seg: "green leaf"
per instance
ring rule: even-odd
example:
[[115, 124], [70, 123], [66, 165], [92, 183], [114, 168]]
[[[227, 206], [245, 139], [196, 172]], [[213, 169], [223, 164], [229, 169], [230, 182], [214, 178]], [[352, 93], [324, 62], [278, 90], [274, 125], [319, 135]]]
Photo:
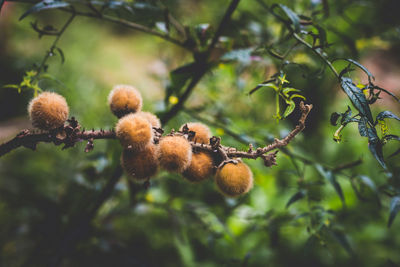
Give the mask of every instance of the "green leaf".
[[400, 121], [400, 118], [391, 112], [389, 111], [382, 111], [384, 112], [380, 112], [377, 116], [376, 119], [376, 123], [377, 125], [378, 121], [382, 120], [386, 118], [388, 118], [395, 119]]
[[302, 191], [299, 191], [292, 196], [289, 200], [286, 205], [286, 209], [287, 208], [292, 204], [297, 201], [305, 197], [306, 196], [306, 192], [304, 190], [300, 190]]
[[19, 19], [20, 20], [24, 19], [27, 16], [33, 13], [39, 12], [43, 10], [49, 9], [53, 9], [57, 8], [66, 7], [70, 5], [69, 3], [59, 0], [45, 0], [39, 3], [38, 3], [27, 10]]
[[174, 70], [170, 73], [171, 85], [175, 93], [179, 93], [181, 91], [180, 90], [193, 75], [196, 72], [197, 68], [197, 64], [195, 63], [191, 63], [184, 65]]
[[275, 84], [271, 83], [267, 83], [265, 84], [258, 84], [259, 87], [266, 87], [274, 89], [276, 91], [278, 91], [279, 90], [277, 86]]
[[19, 87], [19, 85], [13, 84], [6, 84], [8, 85], [4, 85], [3, 88], [9, 88], [18, 89]]
[[289, 100], [285, 102], [289, 105], [286, 108], [285, 113], [284, 111], [283, 117], [286, 118], [288, 116], [294, 111], [295, 107], [295, 102], [293, 100]]
[[330, 122], [332, 126], [336, 126], [337, 124], [338, 119], [341, 117], [341, 114], [337, 112], [333, 112], [330, 117]]
[[377, 192], [377, 189], [375, 183], [367, 176], [363, 175], [359, 175], [358, 177], [362, 184], [363, 184], [370, 188], [372, 191]]
[[394, 135], [388, 134], [390, 135], [385, 135], [383, 138], [383, 140], [387, 141], [394, 140], [400, 141], [400, 136]]
[[300, 30], [300, 19], [298, 15], [289, 8], [286, 6], [282, 4], [278, 4], [279, 8], [280, 6], [281, 10], [283, 10], [286, 15], [290, 20], [292, 23], [294, 27], [295, 32], [299, 32]]
[[336, 177], [333, 172], [324, 168], [319, 164], [315, 164], [316, 171], [317, 170], [320, 174], [320, 175], [330, 182], [339, 196], [342, 202], [342, 204], [345, 204], [345, 200], [344, 197], [343, 192], [340, 185], [337, 181]]
[[352, 102], [354, 106], [360, 113], [362, 115], [368, 118], [369, 122], [374, 125], [374, 121], [372, 117], [371, 111], [369, 107], [368, 102], [365, 96], [361, 90], [354, 84], [350, 78], [345, 77], [341, 77], [341, 86], [342, 88], [349, 97]]
[[400, 196], [396, 196], [392, 198], [390, 205], [390, 213], [388, 222], [388, 226], [389, 228], [392, 224], [397, 214], [400, 210]]
[[301, 98], [305, 100], [307, 99], [303, 96], [299, 94], [294, 94], [290, 96], [290, 98], [291, 100], [295, 98]]
[[282, 88], [282, 92], [285, 96], [289, 97], [289, 94], [287, 93], [292, 92], [301, 92], [301, 90], [293, 88], [287, 87], [283, 89]]
[[383, 151], [382, 147], [383, 147], [382, 143], [378, 140], [377, 140], [373, 142], [369, 141], [368, 146], [370, 151], [376, 159], [384, 169], [387, 169], [386, 165], [384, 161], [383, 155]]
[[346, 236], [343, 232], [336, 229], [327, 228], [328, 231], [337, 242], [351, 255], [355, 254], [354, 253]]

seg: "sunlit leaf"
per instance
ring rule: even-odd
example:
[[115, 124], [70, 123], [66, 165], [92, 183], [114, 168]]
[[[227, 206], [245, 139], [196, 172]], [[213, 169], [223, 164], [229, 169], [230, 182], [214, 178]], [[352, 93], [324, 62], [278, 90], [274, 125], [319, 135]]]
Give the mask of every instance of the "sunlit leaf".
[[285, 102], [289, 105], [286, 108], [285, 113], [284, 111], [283, 117], [286, 118], [288, 116], [294, 111], [295, 107], [295, 102], [293, 100], [289, 100]]

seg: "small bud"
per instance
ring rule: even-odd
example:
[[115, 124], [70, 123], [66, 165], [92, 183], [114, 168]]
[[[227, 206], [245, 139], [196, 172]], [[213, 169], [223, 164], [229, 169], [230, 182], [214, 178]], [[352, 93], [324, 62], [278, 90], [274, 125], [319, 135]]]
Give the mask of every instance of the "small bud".
[[236, 164], [232, 163], [228, 163], [222, 166], [218, 169], [216, 174], [215, 181], [218, 187], [222, 193], [228, 196], [232, 197], [236, 197], [244, 194], [248, 192], [252, 188], [253, 184], [253, 176], [251, 170], [244, 162], [240, 162]]
[[180, 173], [187, 169], [191, 162], [192, 156], [192, 149], [190, 144], [187, 139], [181, 136], [166, 136], [161, 139], [159, 143], [160, 151], [160, 165], [165, 169], [172, 172], [178, 172]]
[[186, 130], [195, 132], [195, 135], [192, 141], [199, 143], [209, 144], [211, 136], [211, 132], [209, 128], [205, 125], [201, 123], [195, 122], [189, 122], [191, 123], [187, 123], [181, 126], [180, 131]]
[[113, 114], [119, 118], [120, 118], [130, 113], [134, 113], [140, 111], [142, 107], [142, 98], [140, 92], [133, 87], [128, 85], [116, 85], [110, 93], [108, 97], [108, 103]]
[[57, 128], [63, 126], [68, 117], [69, 113], [69, 108], [67, 103], [64, 97], [58, 94], [51, 92], [43, 92], [30, 101], [28, 108], [29, 115], [33, 126], [43, 130], [49, 130]]
[[150, 143], [153, 138], [153, 132], [150, 123], [144, 118], [135, 114], [128, 114], [119, 120], [116, 126], [116, 135], [120, 142], [124, 148], [131, 148], [135, 150], [140, 151]]

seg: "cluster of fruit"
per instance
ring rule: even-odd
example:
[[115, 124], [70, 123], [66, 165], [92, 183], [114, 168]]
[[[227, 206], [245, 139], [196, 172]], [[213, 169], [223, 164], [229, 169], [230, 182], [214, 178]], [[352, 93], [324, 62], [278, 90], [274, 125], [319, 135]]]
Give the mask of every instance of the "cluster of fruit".
[[[212, 137], [211, 131], [206, 125], [194, 122], [183, 125], [178, 132], [174, 132], [165, 136], [161, 136], [161, 122], [153, 113], [142, 111], [142, 96], [133, 86], [119, 85], [113, 88], [108, 97], [108, 103], [113, 114], [119, 118], [115, 129], [116, 135], [124, 149], [121, 158], [122, 166], [132, 179], [139, 181], [146, 181], [157, 174], [159, 167], [170, 172], [180, 173], [183, 177], [192, 182], [201, 182], [213, 176], [216, 184], [223, 194], [233, 197], [247, 193], [253, 187], [253, 176], [249, 167], [239, 159], [225, 161], [221, 159], [216, 151], [194, 149], [191, 144], [209, 144]], [[69, 111], [68, 104], [63, 96], [50, 92], [43, 92], [31, 101], [28, 109], [33, 126], [43, 130], [53, 130], [63, 126], [68, 117]]]

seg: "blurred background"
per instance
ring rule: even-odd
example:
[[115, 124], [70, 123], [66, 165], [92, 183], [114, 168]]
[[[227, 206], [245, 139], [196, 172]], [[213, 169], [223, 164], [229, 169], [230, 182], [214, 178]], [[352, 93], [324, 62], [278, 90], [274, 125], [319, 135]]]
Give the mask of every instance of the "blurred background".
[[[84, 154], [85, 141], [65, 150], [51, 144], [39, 144], [36, 151], [20, 148], [0, 158], [0, 266], [7, 266], [317, 266], [400, 266], [400, 218], [387, 227], [391, 200], [388, 185], [399, 185], [399, 156], [387, 157], [400, 147], [395, 140], [384, 148], [384, 156], [393, 175], [389, 178], [368, 150], [368, 139], [359, 136], [357, 125], [346, 126], [340, 143], [333, 142], [333, 134], [338, 129], [329, 122], [331, 112], [344, 112], [351, 103], [340, 87], [336, 78], [313, 53], [298, 44], [286, 60], [298, 63], [285, 66], [284, 71], [291, 87], [297, 88], [314, 107], [307, 121], [305, 131], [277, 156], [278, 165], [267, 169], [260, 160], [246, 160], [254, 173], [255, 185], [249, 194], [235, 199], [227, 198], [219, 193], [212, 179], [199, 184], [188, 183], [179, 175], [161, 171], [147, 189], [141, 184], [129, 182], [125, 174], [119, 179], [114, 178], [122, 149], [116, 140], [97, 140], [93, 151]], [[167, 90], [171, 85], [171, 71], [193, 61], [191, 53], [159, 38], [99, 19], [77, 16], [58, 42], [66, 60], [62, 64], [60, 54], [49, 58], [47, 72], [52, 78], [39, 80], [41, 89], [58, 92], [68, 100], [71, 114], [87, 129], [112, 129], [117, 121], [107, 106], [107, 95], [115, 84], [131, 84], [141, 92], [144, 99], [144, 110], [161, 114], [175, 103], [179, 95]], [[184, 122], [201, 121], [210, 126], [214, 135], [222, 137], [222, 144], [246, 150], [249, 144], [263, 146], [272, 142], [274, 137], [283, 137], [295, 126], [299, 116], [298, 110], [278, 123], [273, 116], [276, 108], [274, 91], [263, 87], [249, 96], [249, 91], [282, 68], [282, 62], [264, 51], [251, 56], [245, 49], [261, 49], [273, 46], [275, 51], [284, 51], [295, 43], [282, 41], [282, 24], [257, 1], [242, 1], [233, 15], [231, 25], [223, 34], [229, 46], [243, 52], [233, 60], [221, 61], [201, 80], [181, 111], [163, 127], [166, 131], [179, 128]], [[299, 14], [314, 18], [326, 31], [329, 48], [325, 49], [330, 58], [353, 58], [365, 66], [376, 76], [376, 84], [400, 96], [400, 23], [397, 0], [326, 1], [318, 0], [280, 1]], [[19, 84], [25, 74], [41, 61], [54, 40], [53, 36], [38, 37], [30, 22], [61, 28], [70, 15], [65, 12], [50, 9], [18, 20], [32, 4], [5, 2], [0, 15], [0, 143], [10, 139], [23, 129], [31, 127], [26, 109], [34, 91], [2, 87], [8, 84]], [[147, 2], [157, 5], [165, 5], [180, 23], [192, 30], [215, 31], [229, 3], [225, 1], [168, 0]], [[400, 116], [400, 104], [384, 94], [372, 108], [374, 115], [385, 109]], [[138, 14], [133, 21], [161, 30], [154, 18]], [[399, 121], [387, 120], [390, 133], [400, 134]], [[366, 75], [355, 70], [351, 75], [355, 82], [366, 82]], [[117, 182], [112, 192], [101, 191], [111, 179]], [[351, 168], [341, 169], [342, 164], [363, 161]], [[322, 169], [336, 171], [333, 181]], [[339, 61], [334, 64], [339, 70], [347, 65]], [[267, 7], [278, 1], [262, 1]]]

